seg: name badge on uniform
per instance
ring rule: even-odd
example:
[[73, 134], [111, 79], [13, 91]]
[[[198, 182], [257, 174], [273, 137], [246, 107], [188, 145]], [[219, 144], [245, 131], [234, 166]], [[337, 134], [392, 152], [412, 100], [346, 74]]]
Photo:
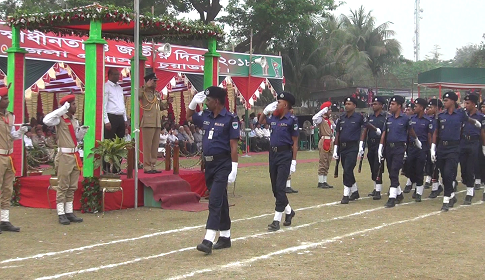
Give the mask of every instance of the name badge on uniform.
[[208, 137], [208, 139], [212, 140], [214, 132], [214, 131], [213, 127], [209, 132]]

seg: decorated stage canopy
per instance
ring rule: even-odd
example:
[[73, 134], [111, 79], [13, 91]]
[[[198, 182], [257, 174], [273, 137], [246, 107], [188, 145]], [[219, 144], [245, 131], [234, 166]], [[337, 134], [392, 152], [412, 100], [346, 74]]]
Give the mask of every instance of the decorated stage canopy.
[[441, 67], [428, 71], [418, 74], [418, 86], [422, 86], [430, 88], [436, 88], [461, 89], [474, 89], [485, 88], [485, 68], [463, 68]]

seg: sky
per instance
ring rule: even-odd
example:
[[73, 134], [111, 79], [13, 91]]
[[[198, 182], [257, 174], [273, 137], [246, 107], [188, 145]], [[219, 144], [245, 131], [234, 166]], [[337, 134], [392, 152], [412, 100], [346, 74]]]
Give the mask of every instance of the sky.
[[[454, 59], [456, 49], [471, 44], [477, 44], [481, 42], [485, 30], [481, 14], [485, 9], [485, 0], [463, 0], [459, 1], [445, 0], [420, 0], [420, 6], [423, 11], [421, 14], [420, 29], [420, 60], [424, 60], [426, 56], [431, 56], [431, 52], [435, 50], [435, 45], [439, 46], [440, 59], [444, 60]], [[396, 1], [382, 0], [345, 0], [346, 3], [339, 7], [334, 13], [337, 15], [344, 14], [349, 15], [351, 9], [356, 10], [363, 4], [367, 12], [370, 9], [378, 25], [388, 21], [394, 23], [389, 27], [396, 32], [395, 38], [401, 43], [403, 57], [414, 61], [414, 10], [415, 0]], [[183, 16], [191, 18], [198, 18], [198, 14], [193, 12]], [[227, 6], [227, 0], [222, 0], [220, 5]]]

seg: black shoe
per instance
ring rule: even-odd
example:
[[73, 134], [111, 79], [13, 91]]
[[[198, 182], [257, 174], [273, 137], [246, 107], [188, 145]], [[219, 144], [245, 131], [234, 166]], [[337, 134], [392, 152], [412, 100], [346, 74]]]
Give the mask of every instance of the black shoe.
[[21, 228], [13, 226], [10, 222], [3, 222], [3, 220], [0, 224], [0, 230], [3, 231], [19, 232]]
[[318, 183], [317, 189], [318, 188], [324, 188], [323, 183]]
[[437, 198], [438, 194], [438, 191], [432, 191], [428, 197], [428, 198], [432, 199]]
[[78, 223], [83, 222], [83, 219], [75, 216], [73, 213], [66, 213], [65, 215], [70, 222], [73, 222]]
[[446, 212], [449, 211], [449, 204], [447, 203], [443, 203], [443, 205], [441, 209], [442, 212]]
[[156, 170], [152, 170], [153, 173], [162, 173], [162, 171]]
[[368, 194], [369, 197], [374, 197], [376, 193], [376, 192], [375, 188], [371, 193]]
[[402, 192], [401, 194], [396, 197], [396, 204], [400, 204], [404, 199], [404, 196]]
[[117, 174], [119, 175], [127, 175], [127, 173], [122, 171]]
[[462, 205], [471, 205], [472, 203], [472, 196], [470, 195], [466, 195], [465, 199]]
[[298, 191], [291, 188], [292, 187], [288, 187], [286, 188], [285, 189], [285, 193], [298, 193]]
[[424, 187], [424, 189], [429, 189], [431, 187], [431, 183], [425, 182]]
[[405, 193], [409, 193], [412, 189], [412, 185], [406, 185], [403, 191]]
[[381, 195], [380, 191], [375, 191], [375, 193], [373, 197], [373, 200], [380, 200], [381, 199]]
[[415, 202], [421, 202], [421, 198], [422, 196], [418, 194], [415, 194], [413, 198], [415, 199]]
[[154, 174], [154, 171], [153, 173], [154, 170], [144, 170], [144, 173], [147, 174]]
[[457, 202], [457, 198], [455, 197], [454, 197], [450, 199], [449, 204], [449, 208], [453, 208], [455, 203]]
[[412, 199], [415, 199], [417, 194], [417, 190], [415, 188], [414, 191], [412, 195]]
[[280, 225], [278, 224], [281, 223], [277, 221], [273, 221], [272, 223], [268, 225], [268, 230], [271, 231], [276, 231], [280, 229]]
[[326, 182], [323, 183], [323, 188], [328, 188], [329, 189], [334, 187], [330, 185]]
[[349, 200], [352, 201], [356, 200], [360, 198], [359, 192], [357, 191], [354, 192], [350, 195]]
[[476, 190], [480, 190], [481, 186], [481, 184], [475, 184], [474, 189]]
[[198, 244], [196, 248], [197, 248], [197, 250], [201, 251], [207, 254], [207, 255], [212, 253], [212, 247], [213, 243], [209, 241], [204, 239], [202, 242], [203, 243]]
[[390, 208], [395, 207], [396, 202], [395, 204], [396, 199], [394, 198], [389, 198], [386, 204], [385, 205], [386, 208]]
[[341, 204], [349, 204], [349, 196], [343, 196], [342, 201], [341, 199]]
[[285, 217], [285, 221], [283, 222], [283, 226], [290, 226], [291, 224], [292, 219], [295, 215], [296, 213], [292, 209], [290, 214], [286, 214]]
[[67, 218], [65, 214], [57, 216], [59, 217], [59, 223], [65, 225], [69, 225], [70, 223], [69, 219]]
[[218, 240], [214, 245], [212, 249], [216, 250], [220, 249], [229, 248], [231, 247], [231, 239], [227, 237], [219, 237]]
[[439, 185], [438, 190], [435, 192], [437, 192], [437, 196], [438, 196], [442, 193], [440, 192], [443, 192], [444, 189], [442, 185]]

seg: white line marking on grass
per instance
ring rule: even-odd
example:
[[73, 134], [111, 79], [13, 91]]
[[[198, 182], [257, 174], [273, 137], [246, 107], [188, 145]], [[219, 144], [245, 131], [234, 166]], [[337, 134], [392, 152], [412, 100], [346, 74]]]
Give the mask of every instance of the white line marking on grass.
[[[100, 266], [76, 271], [69, 272], [38, 278], [36, 280], [56, 279], [58, 278], [72, 276], [84, 273], [98, 271], [103, 269], [112, 268], [135, 263], [146, 260], [154, 259], [162, 257], [173, 254], [196, 249], [192, 246], [184, 248], [146, 257], [142, 257], [123, 262], [105, 265]], [[294, 227], [290, 227], [274, 232], [265, 232], [241, 237], [232, 239], [233, 243], [235, 241], [258, 237], [271, 234], [276, 234], [299, 229], [320, 223], [331, 222], [329, 221], [339, 220], [372, 212], [379, 210], [385, 209], [384, 206], [379, 207], [361, 211], [346, 215], [318, 221], [300, 225]], [[413, 201], [411, 202], [403, 203], [396, 205], [397, 207], [401, 206], [416, 203]], [[210, 272], [205, 270], [204, 270], [204, 272]]]
[[[189, 278], [202, 273], [220, 271], [228, 268], [241, 267], [245, 266], [258, 261], [268, 259], [275, 256], [292, 253], [304, 250], [311, 249], [327, 244], [333, 243], [342, 239], [359, 235], [379, 230], [391, 226], [412, 222], [442, 213], [441, 211], [435, 211], [430, 213], [418, 216], [414, 218], [383, 224], [378, 226], [342, 235], [327, 239], [322, 240], [319, 242], [305, 244], [298, 246], [290, 247], [267, 254], [247, 259], [241, 261], [237, 261], [226, 264], [200, 270], [196, 270], [189, 273], [168, 278], [168, 280], [176, 280]], [[449, 210], [453, 211], [464, 206], [460, 206]], [[482, 204], [484, 202], [480, 201], [472, 205]]]

